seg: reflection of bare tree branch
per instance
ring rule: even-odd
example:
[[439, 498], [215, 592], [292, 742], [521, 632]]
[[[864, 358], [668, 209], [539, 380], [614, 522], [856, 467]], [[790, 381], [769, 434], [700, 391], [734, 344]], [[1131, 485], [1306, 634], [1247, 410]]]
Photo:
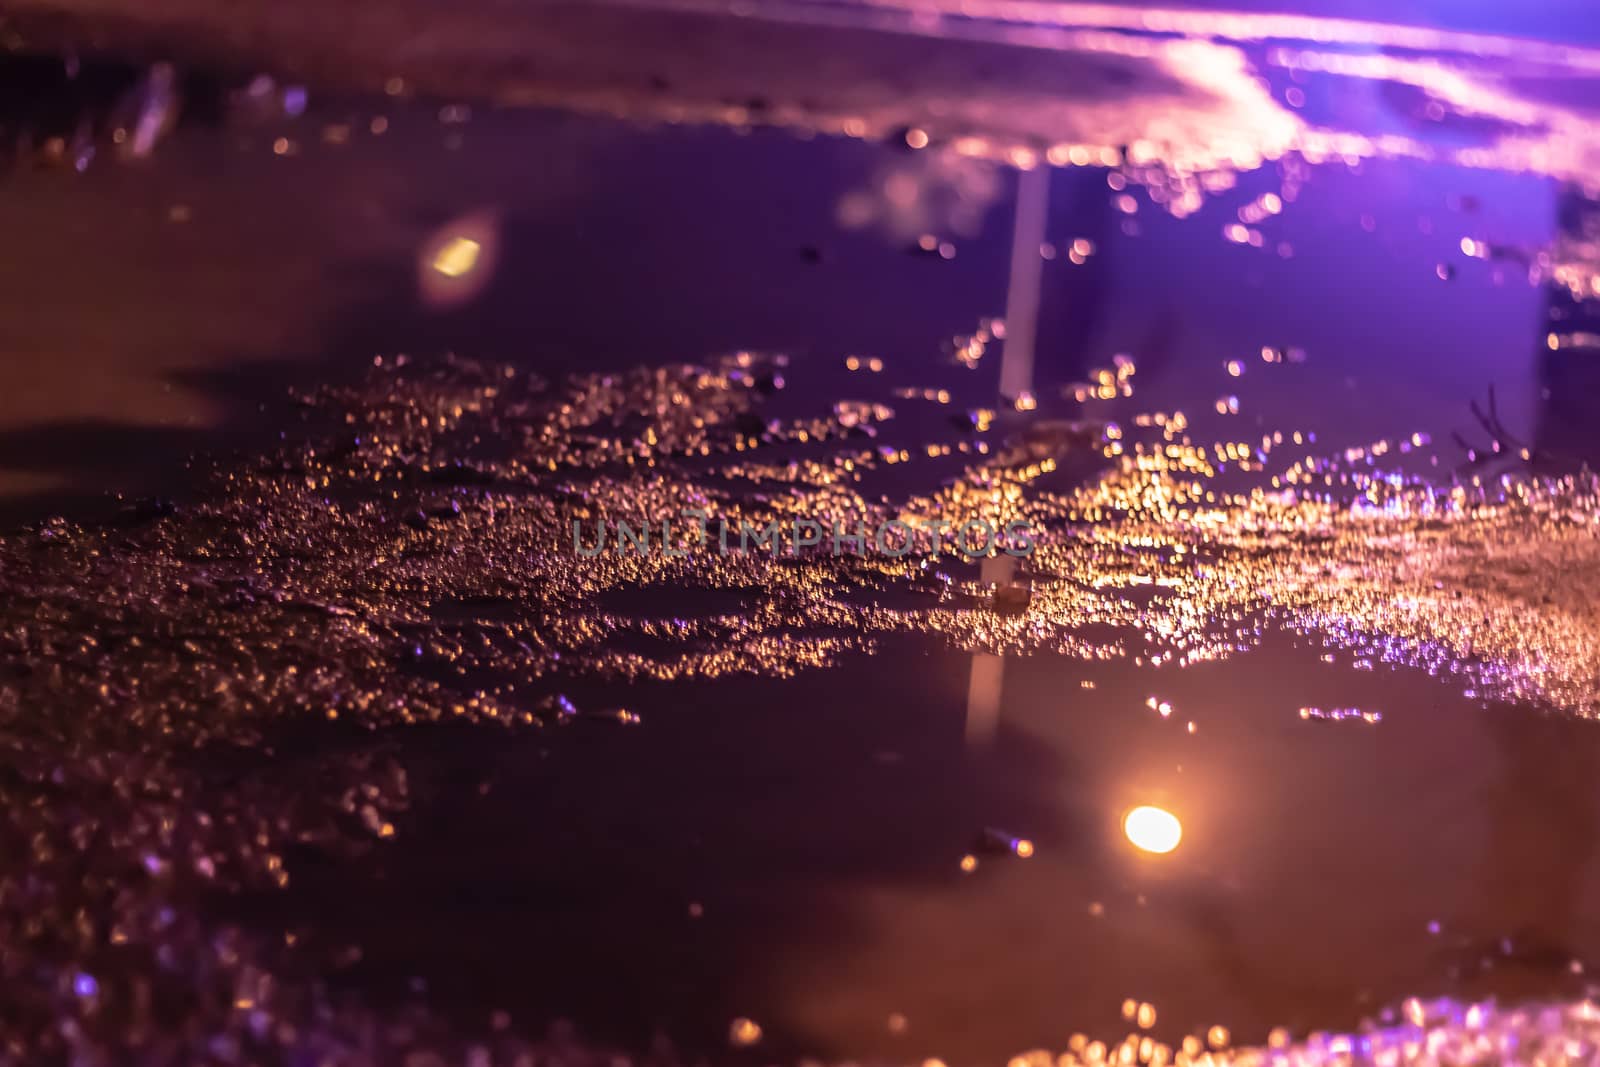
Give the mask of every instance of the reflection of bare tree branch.
[[1487, 390], [1488, 414], [1484, 413], [1475, 400], [1470, 403], [1471, 411], [1480, 423], [1497, 441], [1512, 444], [1521, 451], [1525, 446], [1504, 427], [1498, 412], [1494, 387], [1491, 382]]
[[1487, 407], [1480, 406], [1476, 399], [1469, 402], [1469, 409], [1475, 420], [1489, 437], [1489, 446], [1487, 454], [1481, 451], [1458, 432], [1452, 431], [1451, 437], [1467, 455], [1466, 469], [1481, 468], [1500, 460], [1534, 462], [1537, 457], [1532, 449], [1506, 428], [1499, 414], [1494, 384], [1487, 386]]

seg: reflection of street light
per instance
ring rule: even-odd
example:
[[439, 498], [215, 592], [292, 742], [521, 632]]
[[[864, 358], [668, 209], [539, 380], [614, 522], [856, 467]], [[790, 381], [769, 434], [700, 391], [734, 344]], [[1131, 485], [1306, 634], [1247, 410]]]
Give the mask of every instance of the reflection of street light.
[[434, 270], [450, 278], [458, 278], [470, 272], [476, 264], [481, 247], [479, 243], [471, 238], [458, 236], [454, 238], [435, 254], [432, 265]]
[[750, 1018], [741, 1017], [734, 1020], [730, 1025], [729, 1036], [730, 1044], [736, 1047], [749, 1047], [759, 1042], [762, 1036], [762, 1027]]
[[1140, 806], [1129, 811], [1123, 821], [1123, 830], [1129, 841], [1141, 850], [1159, 854], [1169, 853], [1177, 847], [1182, 837], [1182, 827], [1176, 816], [1160, 808], [1149, 806]]
[[500, 224], [494, 212], [481, 212], [459, 218], [438, 229], [424, 241], [418, 255], [418, 284], [424, 303], [436, 309], [446, 309], [462, 305], [477, 297], [493, 278], [499, 244]]

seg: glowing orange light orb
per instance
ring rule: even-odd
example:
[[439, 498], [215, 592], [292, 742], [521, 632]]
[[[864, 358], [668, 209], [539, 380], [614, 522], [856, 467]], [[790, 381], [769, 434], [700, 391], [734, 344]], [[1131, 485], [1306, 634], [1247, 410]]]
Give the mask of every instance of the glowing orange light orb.
[[1123, 821], [1124, 834], [1134, 846], [1144, 851], [1157, 854], [1171, 853], [1178, 845], [1182, 837], [1182, 827], [1178, 818], [1169, 812], [1155, 806], [1139, 806], [1128, 812]]

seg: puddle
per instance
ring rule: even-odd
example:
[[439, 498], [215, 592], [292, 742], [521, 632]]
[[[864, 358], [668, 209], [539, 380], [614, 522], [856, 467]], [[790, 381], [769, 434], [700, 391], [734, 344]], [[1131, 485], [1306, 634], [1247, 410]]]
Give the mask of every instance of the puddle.
[[[0, 75], [9, 184], [0, 419], [0, 649], [0, 956], [22, 994], [0, 1034], [28, 1062], [532, 1063], [534, 1058], [989, 1063], [1037, 1048], [1089, 1067], [1294, 1057], [1408, 1063], [1450, 1041], [1461, 1062], [1591, 1040], [1600, 915], [1589, 910], [1600, 694], [1592, 366], [1600, 341], [1594, 50], [1468, 25], [1433, 31], [1352, 20], [1028, 4], [766, 4], [735, 18], [697, 4], [520, 13], [490, 36], [470, 8], [437, 14], [435, 52], [407, 53], [403, 18], [352, 38], [247, 10], [226, 50], [203, 42], [215, 15], [183, 9], [128, 22], [106, 5], [97, 50], [44, 51], [92, 24], [26, 13]], [[539, 68], [538, 57], [609, 25], [617, 51]], [[704, 29], [702, 60], [649, 41]]]
[[[658, 1029], [715, 1050], [725, 1017], [761, 1019], [773, 1052], [910, 1061], [932, 1054], [975, 1063], [1006, 1047], [1053, 1047], [1073, 1032], [1120, 1034], [1125, 999], [1156, 1005], [1155, 1038], [1168, 1042], [1224, 1024], [1240, 1042], [1263, 1043], [1271, 1029], [1347, 1028], [1410, 995], [1580, 995], [1600, 932], [1583, 908], [1592, 864], [1581, 846], [1596, 815], [1589, 779], [1597, 753], [1585, 725], [1477, 705], [1456, 688], [1408, 671], [1368, 675], [1284, 642], [1257, 656], [1163, 678], [1039, 657], [1006, 661], [997, 721], [985, 729], [970, 718], [966, 660], [909, 653], [783, 684], [719, 683], [693, 694], [640, 694], [641, 726], [623, 733], [601, 728], [489, 750], [468, 736], [428, 742], [409, 761], [415, 788], [438, 791], [437, 807], [369, 869], [299, 886], [289, 911], [373, 947], [356, 981], [393, 992], [409, 975], [430, 975], [430, 991], [472, 1021], [490, 1004], [541, 1024], [553, 1014], [639, 1042]], [[1119, 822], [1130, 808], [1148, 802], [1179, 816], [1184, 838], [1173, 856], [1142, 855], [1125, 840]], [[1381, 706], [1382, 722], [1355, 726], [1302, 720], [1299, 700]], [[1036, 851], [1025, 860], [983, 847], [982, 831], [992, 825], [1028, 837]], [[1145, 705], [1152, 691], [1174, 710], [1166, 718]]]

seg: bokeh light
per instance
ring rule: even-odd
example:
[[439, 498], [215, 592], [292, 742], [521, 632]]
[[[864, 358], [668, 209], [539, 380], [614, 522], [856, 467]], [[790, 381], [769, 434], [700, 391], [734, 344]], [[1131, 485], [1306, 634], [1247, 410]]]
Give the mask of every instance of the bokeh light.
[[1178, 818], [1166, 810], [1152, 806], [1139, 806], [1128, 812], [1123, 821], [1124, 834], [1134, 846], [1144, 851], [1157, 854], [1166, 854], [1175, 850], [1182, 838], [1182, 827]]
[[491, 281], [495, 272], [500, 230], [499, 218], [493, 212], [481, 212], [452, 220], [429, 235], [419, 252], [417, 266], [419, 291], [424, 303], [431, 307], [443, 309], [467, 303], [480, 294]]

